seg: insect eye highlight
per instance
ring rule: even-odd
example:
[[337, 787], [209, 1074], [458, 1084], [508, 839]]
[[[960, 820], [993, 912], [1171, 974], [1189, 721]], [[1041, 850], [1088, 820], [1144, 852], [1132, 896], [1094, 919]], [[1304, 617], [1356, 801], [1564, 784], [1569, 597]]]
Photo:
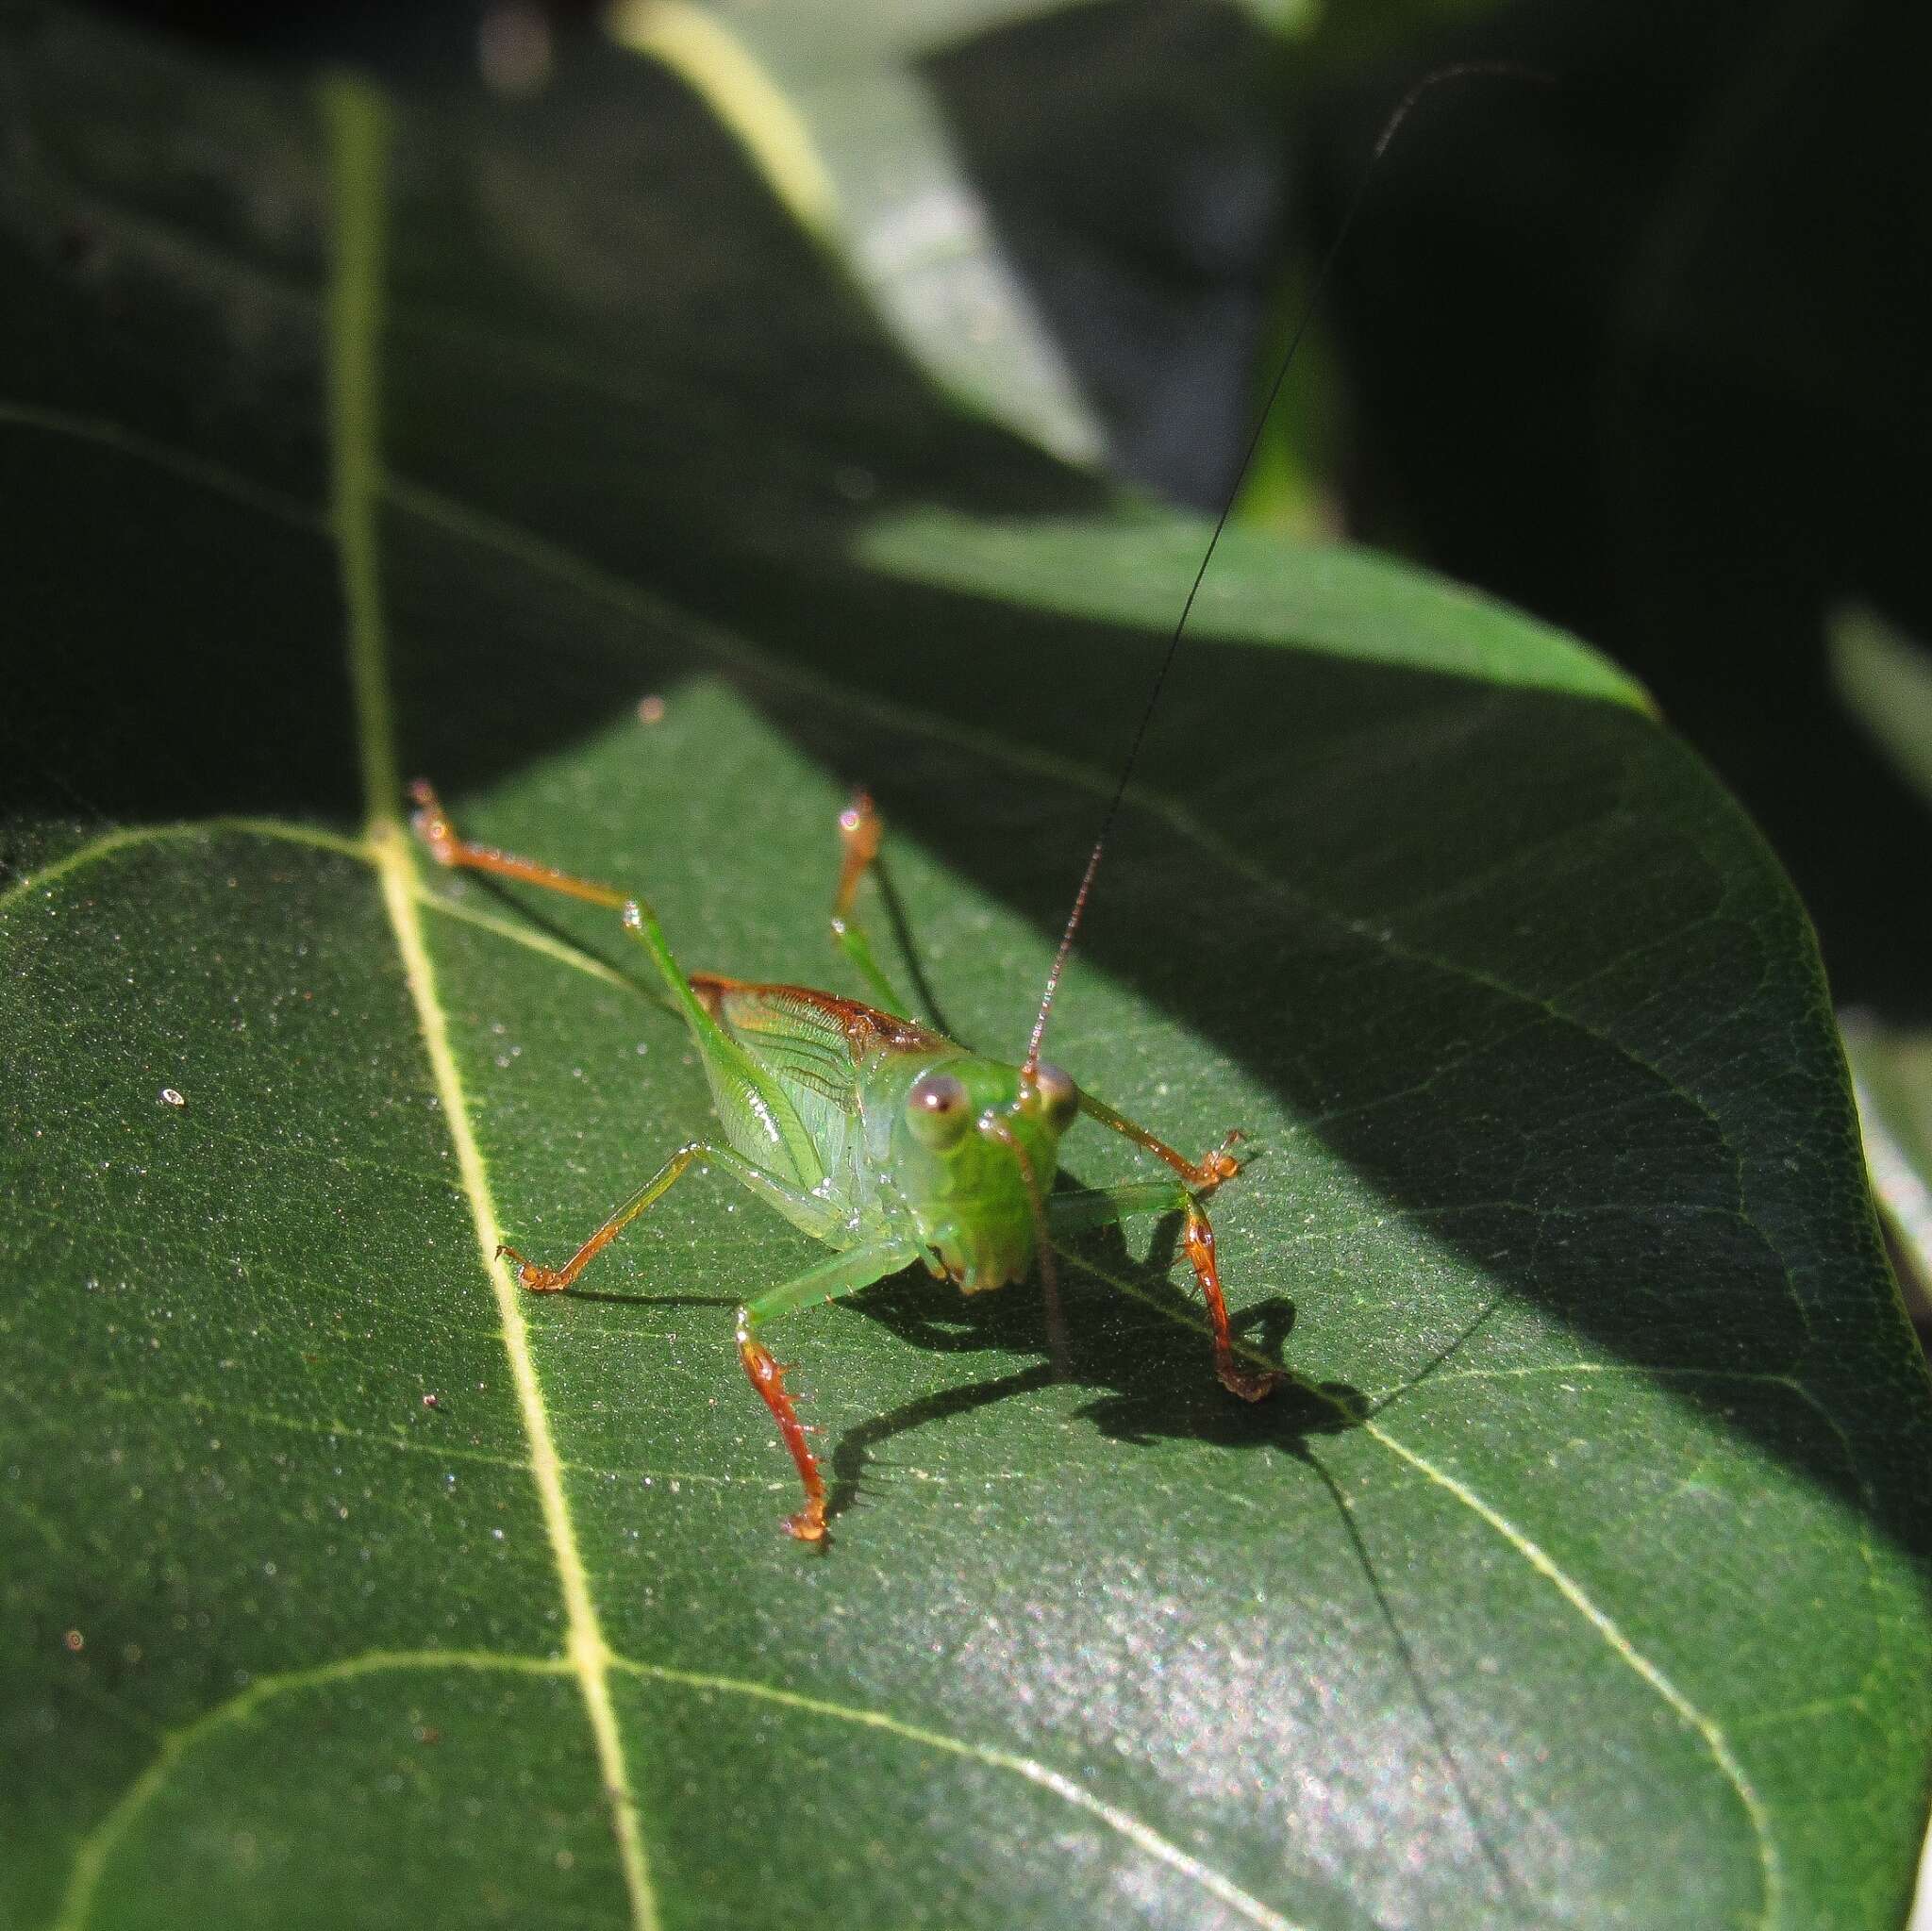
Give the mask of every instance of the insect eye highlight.
[[1056, 1065], [1043, 1062], [1037, 1068], [1035, 1082], [1044, 1111], [1052, 1124], [1062, 1129], [1072, 1122], [1078, 1110], [1079, 1091], [1071, 1076]]
[[907, 1102], [907, 1119], [916, 1138], [927, 1147], [941, 1149], [957, 1142], [969, 1126], [969, 1097], [962, 1082], [954, 1074], [941, 1071], [924, 1074], [910, 1088]]

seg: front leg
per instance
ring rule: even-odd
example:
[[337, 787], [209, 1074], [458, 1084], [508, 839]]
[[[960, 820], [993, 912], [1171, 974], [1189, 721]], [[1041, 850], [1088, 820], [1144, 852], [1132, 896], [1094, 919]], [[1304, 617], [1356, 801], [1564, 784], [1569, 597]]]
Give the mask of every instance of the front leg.
[[692, 1141], [678, 1149], [658, 1173], [608, 1217], [559, 1269], [530, 1262], [512, 1246], [500, 1246], [497, 1255], [516, 1261], [522, 1285], [534, 1291], [558, 1291], [570, 1288], [589, 1262], [675, 1184], [694, 1162], [716, 1167], [815, 1238], [828, 1239], [841, 1218], [826, 1203], [756, 1166], [730, 1149], [704, 1141]]
[[1288, 1377], [1279, 1371], [1254, 1367], [1237, 1356], [1218, 1271], [1213, 1230], [1194, 1193], [1174, 1181], [1128, 1182], [1112, 1187], [1054, 1195], [1046, 1202], [1049, 1224], [1057, 1234], [1071, 1234], [1118, 1223], [1126, 1213], [1181, 1211], [1185, 1216], [1184, 1247], [1208, 1309], [1211, 1331], [1215, 1371], [1224, 1387], [1243, 1400], [1256, 1403], [1272, 1395]]
[[1211, 1150], [1197, 1161], [1191, 1161], [1135, 1122], [1083, 1090], [1077, 1094], [1081, 1111], [1169, 1164], [1195, 1192], [1208, 1193], [1241, 1171], [1241, 1162], [1228, 1150], [1243, 1137], [1239, 1130], [1228, 1132], [1218, 1148]]
[[805, 1489], [806, 1506], [784, 1523], [789, 1534], [808, 1543], [822, 1544], [828, 1539], [824, 1481], [807, 1440], [807, 1431], [783, 1383], [791, 1368], [778, 1362], [756, 1337], [760, 1325], [784, 1314], [824, 1303], [858, 1290], [910, 1263], [919, 1254], [915, 1246], [896, 1238], [869, 1242], [829, 1257], [784, 1285], [767, 1291], [738, 1309], [737, 1338], [741, 1360], [748, 1378], [774, 1419]]

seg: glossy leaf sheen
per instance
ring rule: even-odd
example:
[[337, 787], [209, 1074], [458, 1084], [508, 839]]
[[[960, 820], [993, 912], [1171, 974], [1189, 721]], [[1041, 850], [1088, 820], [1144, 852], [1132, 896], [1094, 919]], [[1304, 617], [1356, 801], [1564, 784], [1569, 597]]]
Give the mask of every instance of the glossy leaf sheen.
[[[1224, 1266], [1246, 1340], [1299, 1381], [1254, 1411], [1217, 1388], [1167, 1227], [1098, 1243], [1065, 1272], [1073, 1376], [1052, 1378], [1038, 1299], [898, 1280], [780, 1329], [837, 1482], [836, 1545], [818, 1558], [777, 1533], [791, 1473], [731, 1356], [732, 1304], [809, 1261], [812, 1245], [706, 1180], [683, 1184], [565, 1297], [529, 1300], [485, 1263], [498, 1235], [553, 1260], [708, 1116], [698, 1068], [609, 919], [425, 871], [399, 832], [397, 779], [427, 771], [472, 831], [648, 891], [689, 964], [838, 984], [824, 924], [844, 787], [869, 780], [891, 824], [889, 878], [948, 1024], [1017, 1055], [1071, 885], [1175, 607], [1169, 580], [1091, 582], [1105, 492], [935, 400], [691, 98], [633, 56], [587, 56], [539, 103], [427, 110], [207, 69], [100, 26], [16, 8], [4, 23], [20, 110], [0, 202], [23, 755], [6, 898], [5, 1725], [8, 1923], [851, 1925], [1888, 1924], [1907, 1896], [1926, 1771], [1925, 1384], [1873, 1235], [1841, 1068], [1807, 929], [1774, 866], [1709, 777], [1572, 643], [1410, 571], [1238, 545], [1150, 741], [1049, 1049], [1097, 1091], [1191, 1149], [1242, 1124], [1264, 1153], [1216, 1204]], [[1071, 1140], [1080, 1180], [1131, 1170], [1125, 1148]], [[978, 570], [1023, 528], [1024, 572]], [[1309, 610], [1286, 635], [1240, 611]], [[916, 537], [960, 531], [957, 569]]]

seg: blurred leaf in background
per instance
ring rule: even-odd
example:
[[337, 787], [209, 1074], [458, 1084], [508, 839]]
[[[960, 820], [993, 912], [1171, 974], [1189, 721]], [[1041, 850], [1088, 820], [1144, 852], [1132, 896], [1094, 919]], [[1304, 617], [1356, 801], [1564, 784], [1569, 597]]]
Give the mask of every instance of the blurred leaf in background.
[[[1868, 1011], [1846, 1013], [1844, 1026], [1877, 1199], [1892, 1240], [1909, 1306], [1922, 1334], [1932, 1332], [1932, 1029], [1890, 1025]], [[1831, 636], [1831, 668], [1841, 701], [1904, 780], [1932, 804], [1932, 658], [1867, 607], [1846, 606], [1835, 614]], [[1911, 898], [1908, 886], [1897, 897]]]

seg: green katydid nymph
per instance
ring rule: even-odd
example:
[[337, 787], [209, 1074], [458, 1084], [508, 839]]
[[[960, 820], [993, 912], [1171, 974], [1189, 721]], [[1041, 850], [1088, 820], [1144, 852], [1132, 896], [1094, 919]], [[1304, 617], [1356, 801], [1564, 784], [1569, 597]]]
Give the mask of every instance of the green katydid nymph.
[[[690, 1030], [708, 1082], [724, 1140], [687, 1141], [559, 1267], [542, 1266], [506, 1247], [526, 1290], [567, 1290], [589, 1262], [694, 1164], [730, 1177], [834, 1252], [795, 1278], [748, 1299], [737, 1311], [737, 1348], [746, 1374], [774, 1418], [805, 1488], [805, 1504], [784, 1524], [800, 1540], [821, 1544], [827, 1538], [826, 1488], [778, 1364], [758, 1336], [776, 1318], [843, 1296], [916, 1263], [970, 1294], [998, 1289], [1039, 1270], [1057, 1321], [1052, 1241], [1140, 1212], [1181, 1212], [1186, 1254], [1209, 1310], [1215, 1372], [1232, 1392], [1250, 1402], [1267, 1397], [1284, 1377], [1241, 1362], [1234, 1351], [1204, 1197], [1240, 1170], [1228, 1141], [1193, 1161], [1089, 1093], [1040, 1055], [1047, 1014], [1079, 913], [1070, 920], [1024, 1061], [1017, 1066], [982, 1057], [910, 1018], [852, 912], [858, 883], [879, 850], [879, 819], [862, 794], [840, 817], [843, 859], [832, 920], [833, 934], [879, 1001], [874, 1006], [800, 986], [750, 982], [680, 969], [646, 900], [460, 838], [429, 785], [416, 784], [414, 826], [434, 858], [575, 896], [620, 911], [625, 929], [644, 945]], [[1129, 1139], [1174, 1169], [1174, 1178], [1054, 1193], [1061, 1138], [1082, 1113]]]
[[[774, 1418], [805, 1487], [806, 1504], [784, 1525], [802, 1541], [827, 1540], [826, 1489], [778, 1364], [758, 1336], [776, 1318], [851, 1293], [917, 1262], [973, 1294], [1040, 1273], [1057, 1355], [1060, 1351], [1053, 1240], [1141, 1213], [1180, 1212], [1186, 1254], [1208, 1308], [1215, 1371], [1230, 1392], [1251, 1403], [1266, 1398], [1288, 1377], [1237, 1357], [1203, 1200], [1240, 1171], [1233, 1136], [1194, 1160], [1080, 1088], [1040, 1055], [1052, 1005], [1118, 811], [1191, 612], [1325, 278], [1358, 212], [1372, 174], [1419, 97], [1441, 82], [1481, 75], [1546, 81], [1507, 63], [1467, 62], [1440, 68], [1414, 84], [1388, 119], [1315, 279], [1175, 623], [1066, 923], [1023, 1062], [988, 1060], [910, 1018], [853, 915], [857, 888], [878, 853], [880, 823], [863, 793], [840, 817], [844, 857], [831, 918], [833, 936], [879, 1002], [871, 1006], [817, 990], [683, 972], [643, 898], [460, 839], [427, 784], [414, 787], [416, 830], [435, 858], [557, 891], [620, 911], [625, 929], [644, 945], [690, 1029], [708, 1081], [724, 1142], [688, 1141], [558, 1268], [535, 1263], [506, 1248], [527, 1290], [558, 1291], [694, 1163], [724, 1173], [834, 1252], [795, 1278], [747, 1300], [738, 1310], [737, 1345], [745, 1373]], [[1061, 1138], [1082, 1113], [1128, 1139], [1172, 1169], [1174, 1177], [1054, 1192]]]

